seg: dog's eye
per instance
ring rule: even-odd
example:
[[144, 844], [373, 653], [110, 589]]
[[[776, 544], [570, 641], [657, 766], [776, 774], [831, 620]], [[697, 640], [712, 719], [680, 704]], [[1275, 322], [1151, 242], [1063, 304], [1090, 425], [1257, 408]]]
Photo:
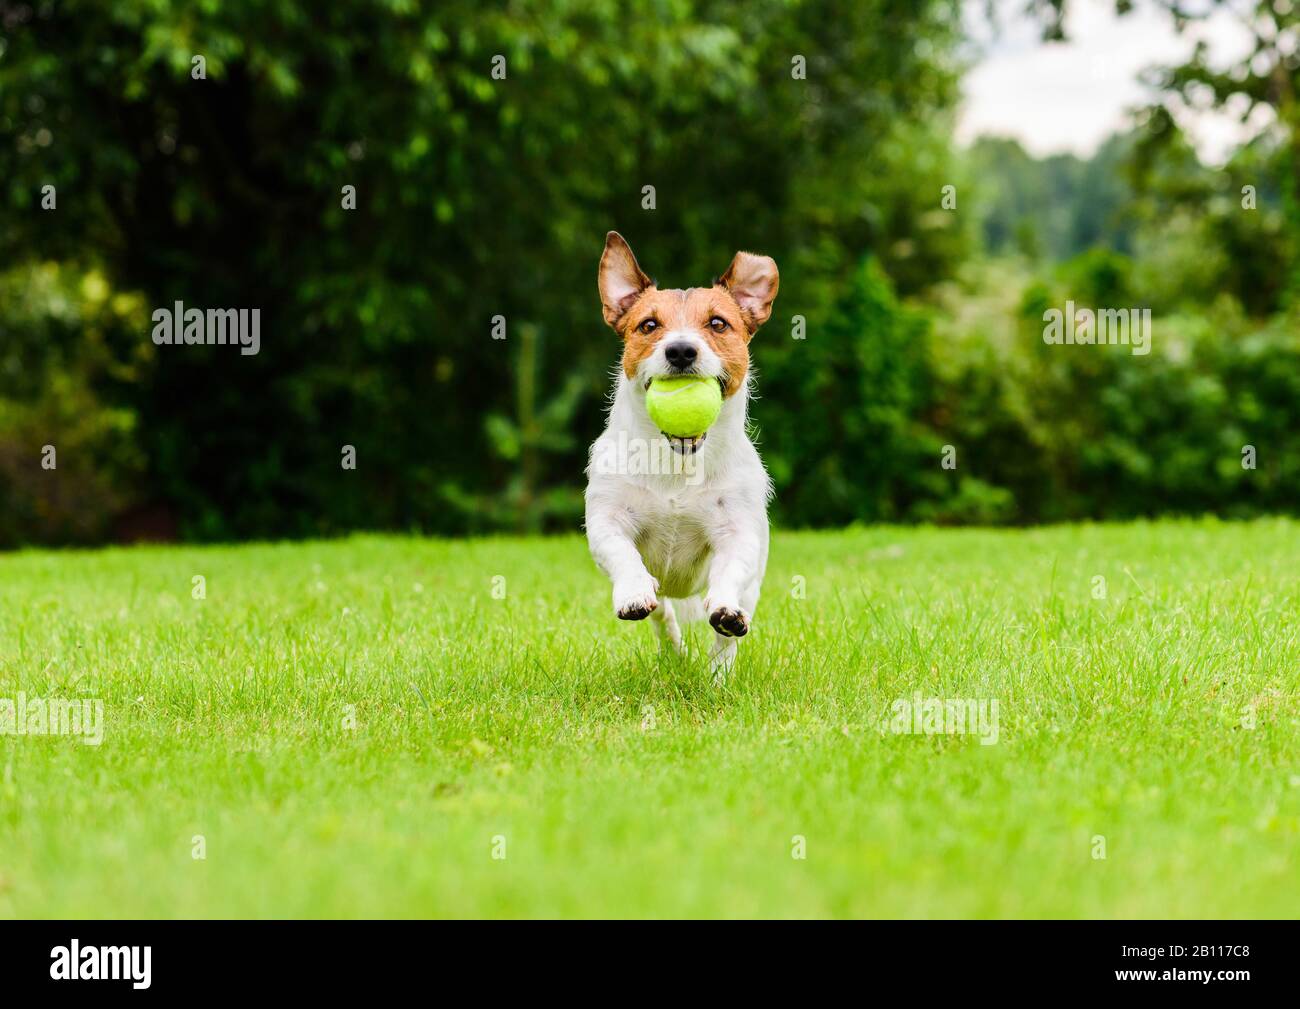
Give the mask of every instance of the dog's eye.
[[720, 333], [726, 331], [729, 327], [728, 323], [720, 317], [715, 316], [710, 319], [709, 325], [715, 332]]
[[642, 332], [647, 334], [653, 332], [658, 326], [657, 320], [652, 319], [646, 319], [639, 325], [638, 329]]

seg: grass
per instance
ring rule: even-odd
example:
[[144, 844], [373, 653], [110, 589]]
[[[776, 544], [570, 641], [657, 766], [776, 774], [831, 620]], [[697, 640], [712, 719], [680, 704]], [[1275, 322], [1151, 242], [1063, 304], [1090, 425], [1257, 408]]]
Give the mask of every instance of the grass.
[[[451, 542], [379, 537], [290, 545], [21, 553], [0, 558], [0, 696], [102, 698], [106, 733], [98, 748], [68, 737], [0, 735], [0, 916], [1292, 916], [1300, 902], [1300, 747], [1298, 739], [1300, 524], [1275, 520], [1245, 524], [1190, 522], [999, 531], [896, 530], [777, 535], [756, 624], [729, 684], [715, 690], [702, 662], [657, 654], [648, 628], [614, 621], [607, 587], [577, 538]], [[922, 696], [999, 700], [998, 739], [882, 732], [895, 699]], [[193, 576], [206, 578], [206, 599], [191, 598]]]

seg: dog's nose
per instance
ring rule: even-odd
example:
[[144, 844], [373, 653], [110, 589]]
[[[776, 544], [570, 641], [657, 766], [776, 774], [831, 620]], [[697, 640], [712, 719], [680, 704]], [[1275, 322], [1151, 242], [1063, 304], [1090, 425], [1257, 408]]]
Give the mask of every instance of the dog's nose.
[[697, 356], [697, 348], [689, 342], [682, 341], [669, 344], [665, 347], [665, 356], [669, 365], [676, 369], [684, 369], [693, 365]]

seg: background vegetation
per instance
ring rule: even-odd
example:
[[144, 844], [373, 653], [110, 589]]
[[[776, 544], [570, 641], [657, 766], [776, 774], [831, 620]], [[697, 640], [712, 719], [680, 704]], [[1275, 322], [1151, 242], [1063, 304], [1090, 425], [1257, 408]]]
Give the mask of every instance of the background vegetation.
[[[90, 2], [0, 3], [0, 471], [0, 545], [102, 541], [144, 535], [202, 540], [318, 535], [359, 528], [455, 532], [575, 529], [586, 446], [598, 431], [616, 344], [600, 319], [593, 277], [605, 230], [620, 229], [661, 284], [706, 284], [741, 246], [773, 254], [783, 273], [775, 315], [753, 346], [762, 386], [753, 421], [778, 489], [776, 520], [801, 527], [875, 520], [1014, 523], [1166, 513], [1294, 511], [1300, 501], [1297, 150], [1297, 11], [1260, 1], [1260, 53], [1225, 73], [1196, 57], [1152, 76], [1167, 98], [1089, 158], [1032, 159], [1014, 141], [987, 139], [958, 151], [949, 139], [965, 53], [954, 0], [477, 2]], [[1042, 310], [1071, 298], [1081, 305], [1151, 307], [1156, 323], [1152, 355], [1042, 345]], [[148, 314], [178, 299], [193, 307], [260, 307], [263, 350], [252, 358], [222, 347], [154, 347]], [[1200, 165], [1170, 115], [1181, 102], [1268, 105], [1277, 124], [1218, 171]], [[1035, 3], [1049, 38], [1059, 30], [1060, 3]], [[340, 468], [342, 445], [357, 446], [357, 470]], [[58, 449], [57, 470], [40, 467], [45, 444]], [[957, 469], [939, 467], [944, 445], [957, 449]], [[1245, 444], [1256, 446], [1258, 469], [1241, 468]], [[492, 317], [506, 318], [507, 339], [491, 339]], [[57, 209], [41, 209], [45, 185], [57, 189]], [[506, 56], [506, 79], [490, 76], [496, 54]], [[340, 206], [346, 185], [356, 186], [356, 210]], [[192, 77], [194, 55], [206, 58], [206, 80]], [[940, 205], [946, 185], [956, 186], [956, 208]]]

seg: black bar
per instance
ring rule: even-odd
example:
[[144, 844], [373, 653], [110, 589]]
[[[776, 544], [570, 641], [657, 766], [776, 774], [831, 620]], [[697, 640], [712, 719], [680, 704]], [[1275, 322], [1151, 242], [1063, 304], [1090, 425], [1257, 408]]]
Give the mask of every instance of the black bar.
[[[740, 988], [789, 980], [812, 995], [821, 982], [840, 978], [860, 990], [1045, 995], [1117, 992], [1219, 998], [1295, 991], [1295, 922], [904, 922], [734, 924], [669, 922], [602, 926], [599, 936], [583, 923], [518, 923], [456, 922], [299, 922], [281, 921], [67, 922], [6, 922], [0, 928], [0, 972], [7, 995], [68, 993], [89, 998], [113, 990], [137, 996], [278, 994], [371, 997], [388, 986], [427, 983], [461, 989], [466, 982], [484, 984], [484, 995], [498, 992], [502, 980], [577, 989], [608, 970], [626, 971], [628, 983], [648, 984], [647, 970], [669, 984], [678, 968], [693, 975], [702, 970]], [[85, 973], [118, 967], [118, 979], [52, 978], [69, 961], [75, 939]], [[498, 969], [470, 978], [465, 966], [496, 963]], [[131, 974], [144, 975], [144, 947], [148, 947], [147, 988]], [[114, 947], [113, 954], [87, 953], [88, 947]], [[120, 951], [137, 946], [134, 960]]]

